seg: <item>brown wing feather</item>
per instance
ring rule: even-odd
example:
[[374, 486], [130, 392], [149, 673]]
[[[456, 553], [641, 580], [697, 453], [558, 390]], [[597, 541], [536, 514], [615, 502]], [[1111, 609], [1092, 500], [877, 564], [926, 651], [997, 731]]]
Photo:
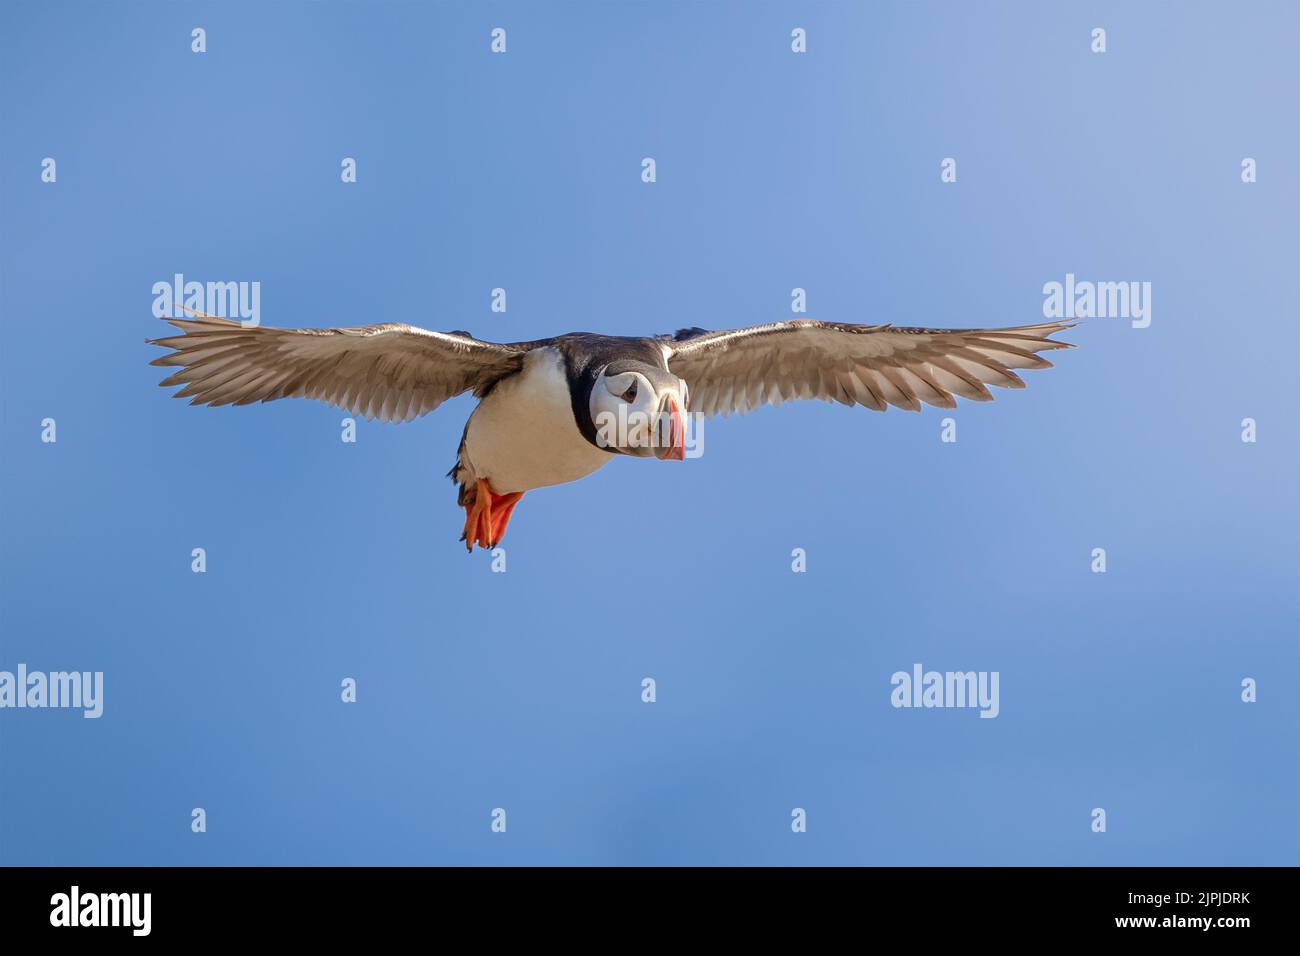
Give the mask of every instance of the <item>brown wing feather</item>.
[[888, 405], [918, 411], [923, 403], [946, 408], [955, 407], [955, 396], [986, 402], [993, 397], [986, 386], [1024, 388], [1024, 382], [1012, 369], [1043, 369], [1053, 367], [1039, 352], [1074, 347], [1049, 336], [1074, 325], [1065, 321], [998, 329], [933, 329], [823, 322], [802, 319], [716, 333], [693, 328], [662, 339], [670, 369], [688, 383], [693, 411], [724, 415], [795, 398], [812, 398], [861, 405], [883, 411]]
[[191, 397], [191, 404], [240, 405], [289, 397], [304, 397], [319, 400], [366, 418], [402, 422], [429, 412], [445, 400], [467, 391], [481, 393], [501, 378], [521, 369], [525, 353], [536, 343], [499, 344], [481, 341], [463, 333], [440, 333], [398, 323], [335, 329], [289, 329], [243, 325], [231, 320], [198, 314], [193, 319], [168, 319], [182, 334], [147, 341], [172, 350], [149, 364], [180, 367], [160, 385], [182, 387], [175, 397]]

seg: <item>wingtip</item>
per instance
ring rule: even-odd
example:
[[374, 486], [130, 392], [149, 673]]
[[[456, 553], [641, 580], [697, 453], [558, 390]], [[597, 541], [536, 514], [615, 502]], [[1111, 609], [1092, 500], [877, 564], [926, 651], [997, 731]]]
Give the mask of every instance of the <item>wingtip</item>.
[[[1077, 321], [1061, 322], [1051, 335], [1057, 332], [1064, 332], [1077, 327], [1080, 323]], [[1048, 339], [1058, 347], [1066, 349], [1074, 349], [1079, 346], [1075, 343], [1052, 339]]]

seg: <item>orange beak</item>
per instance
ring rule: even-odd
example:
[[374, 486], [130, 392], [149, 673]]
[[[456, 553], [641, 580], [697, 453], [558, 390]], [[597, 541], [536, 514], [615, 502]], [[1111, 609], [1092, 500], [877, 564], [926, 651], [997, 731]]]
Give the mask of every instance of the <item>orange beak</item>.
[[683, 415], [674, 398], [668, 397], [666, 405], [666, 410], [669, 416], [667, 441], [659, 448], [658, 457], [662, 460], [672, 460], [683, 461], [685, 449], [685, 423]]

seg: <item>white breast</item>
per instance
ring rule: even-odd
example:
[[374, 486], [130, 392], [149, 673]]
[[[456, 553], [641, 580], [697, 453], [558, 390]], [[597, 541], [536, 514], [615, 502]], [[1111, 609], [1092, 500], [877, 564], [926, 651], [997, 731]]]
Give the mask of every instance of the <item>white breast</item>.
[[614, 456], [588, 443], [579, 432], [574, 418], [568, 384], [559, 352], [551, 347], [529, 352], [522, 371], [500, 382], [472, 413], [467, 425], [465, 455], [476, 476], [488, 479], [494, 493], [505, 494], [573, 481], [590, 474], [608, 462]]

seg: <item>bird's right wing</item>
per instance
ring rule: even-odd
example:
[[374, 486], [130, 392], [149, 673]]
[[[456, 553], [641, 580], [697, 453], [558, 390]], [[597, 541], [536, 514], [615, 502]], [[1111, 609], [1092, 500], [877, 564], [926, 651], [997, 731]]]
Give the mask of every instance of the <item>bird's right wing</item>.
[[192, 397], [191, 404], [240, 405], [289, 397], [305, 397], [322, 401], [369, 419], [404, 422], [431, 411], [447, 399], [470, 390], [480, 394], [498, 380], [521, 369], [529, 343], [501, 344], [482, 341], [462, 333], [439, 333], [404, 324], [390, 323], [354, 328], [318, 329], [289, 329], [243, 325], [235, 321], [196, 313], [193, 319], [166, 319], [184, 334], [147, 341], [173, 350], [150, 363], [181, 368], [159, 384], [163, 386], [185, 385], [175, 397]]

